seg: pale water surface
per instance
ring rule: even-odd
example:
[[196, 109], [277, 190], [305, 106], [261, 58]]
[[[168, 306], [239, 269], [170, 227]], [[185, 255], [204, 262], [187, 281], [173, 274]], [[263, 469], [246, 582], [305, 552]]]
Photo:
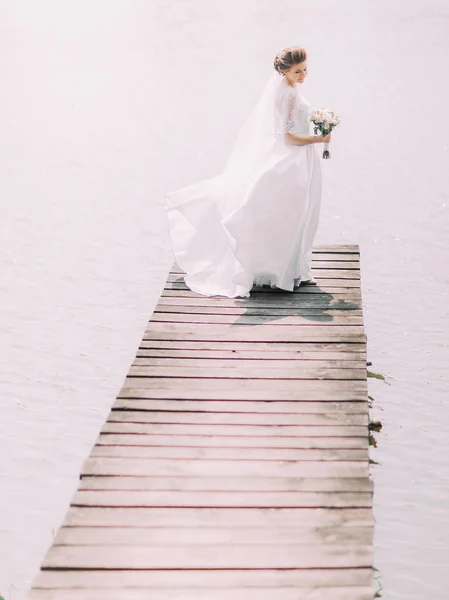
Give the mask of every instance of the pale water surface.
[[259, 95], [276, 51], [289, 44], [302, 44], [309, 50], [309, 76], [301, 91], [313, 106], [327, 105], [340, 111], [343, 122], [332, 138], [333, 159], [324, 163], [324, 204], [317, 243], [357, 243], [361, 245], [363, 298], [372, 370], [385, 374], [388, 382], [369, 380], [374, 402], [373, 416], [384, 423], [372, 456], [375, 461], [376, 564], [382, 597], [391, 600], [443, 600], [449, 598], [449, 483], [448, 312], [449, 142], [448, 107], [449, 5], [444, 0], [379, 1], [211, 0], [66, 0], [0, 0], [0, 192], [1, 394], [0, 593], [12, 600], [23, 599], [77, 486], [79, 471], [123, 381], [172, 262], [162, 202], [164, 192], [216, 174], [223, 166], [239, 126]]

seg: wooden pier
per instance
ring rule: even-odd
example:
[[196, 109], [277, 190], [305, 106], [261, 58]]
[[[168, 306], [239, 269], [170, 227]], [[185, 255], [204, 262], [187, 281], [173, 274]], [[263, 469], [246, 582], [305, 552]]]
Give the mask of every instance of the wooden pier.
[[208, 298], [189, 292], [176, 265], [172, 269], [128, 375], [82, 471], [80, 483], [64, 521], [46, 555], [28, 598], [33, 600], [372, 600], [372, 574], [372, 484], [369, 479], [366, 341], [363, 324], [358, 246], [315, 247], [312, 266], [319, 286], [300, 286], [293, 293], [255, 287], [249, 299]]

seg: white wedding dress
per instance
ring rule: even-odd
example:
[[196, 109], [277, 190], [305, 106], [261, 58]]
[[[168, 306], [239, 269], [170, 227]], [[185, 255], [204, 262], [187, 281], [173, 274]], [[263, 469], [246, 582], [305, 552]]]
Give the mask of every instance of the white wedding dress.
[[[276, 76], [271, 80], [271, 99], [260, 103], [242, 130], [231, 158], [222, 174], [167, 194], [166, 205], [170, 236], [177, 263], [185, 272], [184, 282], [194, 292], [209, 296], [248, 297], [252, 286], [266, 285], [292, 291], [299, 282], [311, 279], [311, 251], [318, 224], [321, 200], [321, 163], [315, 144], [292, 145], [285, 142], [285, 132], [312, 135], [309, 113], [309, 104], [299, 92], [298, 87], [291, 87], [285, 78]], [[267, 119], [273, 113], [272, 123], [266, 123]], [[268, 128], [261, 136], [260, 129]]]

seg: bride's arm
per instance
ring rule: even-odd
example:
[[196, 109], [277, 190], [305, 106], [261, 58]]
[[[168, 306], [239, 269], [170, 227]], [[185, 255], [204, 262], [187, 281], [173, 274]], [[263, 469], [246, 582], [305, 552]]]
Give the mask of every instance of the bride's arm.
[[323, 137], [325, 136], [319, 135], [298, 135], [289, 133], [285, 133], [284, 138], [287, 144], [294, 145], [305, 145], [315, 143], [324, 142]]

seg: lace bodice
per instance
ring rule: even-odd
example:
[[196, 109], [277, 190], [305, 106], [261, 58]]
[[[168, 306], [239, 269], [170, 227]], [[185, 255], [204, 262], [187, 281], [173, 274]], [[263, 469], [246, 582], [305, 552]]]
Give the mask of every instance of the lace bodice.
[[311, 134], [311, 126], [309, 118], [310, 105], [300, 93], [297, 87], [291, 87], [286, 85], [279, 98], [277, 110], [277, 122], [276, 133], [281, 134], [289, 133], [296, 134]]

